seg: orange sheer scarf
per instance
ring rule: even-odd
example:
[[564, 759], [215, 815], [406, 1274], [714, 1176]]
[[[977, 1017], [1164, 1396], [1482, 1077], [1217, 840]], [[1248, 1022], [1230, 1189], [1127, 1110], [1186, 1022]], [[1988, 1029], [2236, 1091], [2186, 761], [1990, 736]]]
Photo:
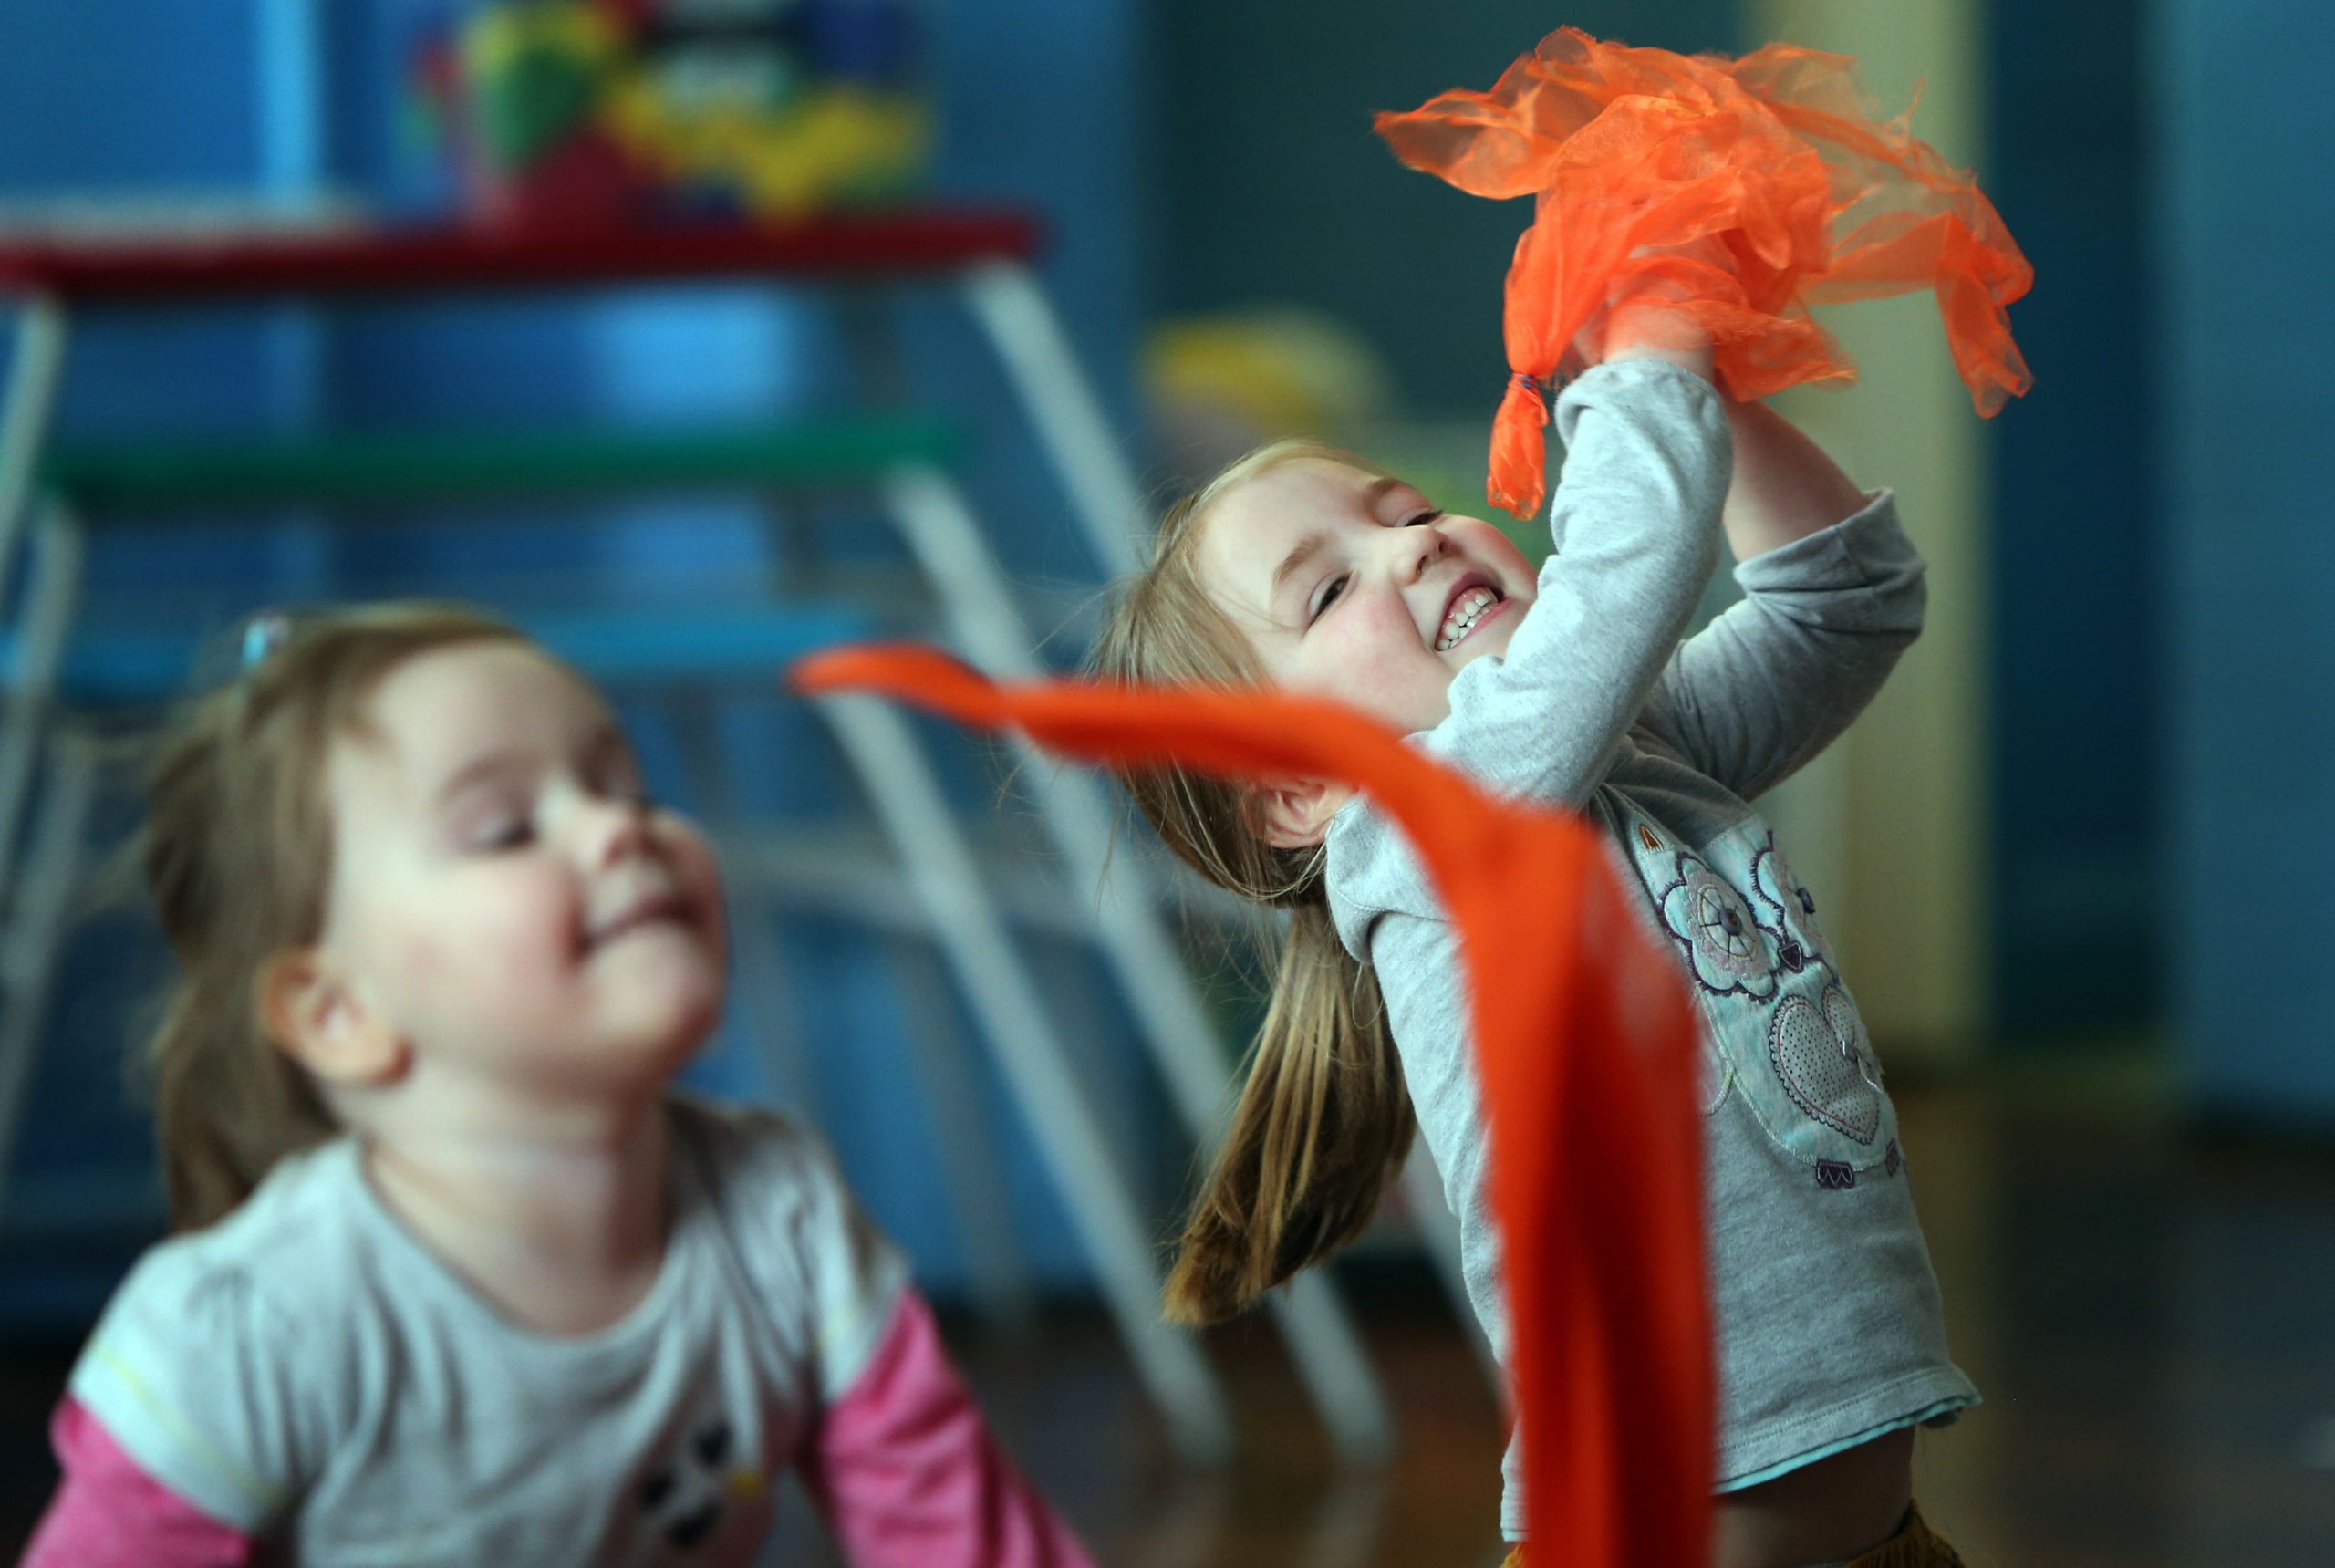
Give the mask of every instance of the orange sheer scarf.
[[1956, 365], [1983, 417], [2032, 382], [2008, 327], [2007, 307], [2029, 289], [2033, 271], [1969, 172], [1954, 169], [1906, 129], [1911, 113], [1879, 121], [1846, 57], [1775, 44], [1738, 60], [1607, 44], [1565, 27], [1513, 63], [1489, 92], [1446, 91], [1410, 113], [1380, 113], [1375, 125], [1401, 161], [1479, 196], [1535, 196], [1536, 218], [1519, 243], [1506, 285], [1505, 333], [1512, 379], [1495, 421], [1489, 499], [1520, 517], [1537, 512], [1544, 498], [1545, 389], [1577, 336], [1606, 302], [1656, 285], [1712, 334], [1718, 382], [1737, 400], [1753, 400], [1801, 382], [1853, 376], [1843, 351], [1808, 315], [1814, 304], [1934, 289]]
[[805, 692], [881, 692], [980, 728], [1012, 727], [1069, 757], [1119, 767], [1172, 763], [1239, 779], [1329, 777], [1358, 785], [1407, 833], [1458, 930], [1467, 969], [1489, 1128], [1493, 1206], [1503, 1238], [1534, 1554], [1582, 1568], [1702, 1568], [1709, 1530], [1715, 1374], [1706, 1289], [1696, 1021], [1674, 964], [1642, 931], [1594, 829], [1571, 815], [1497, 799], [1375, 723], [1334, 703], [1255, 691], [1128, 689], [1064, 680], [1001, 686], [929, 649], [889, 647], [837, 649], [798, 663], [792, 679]]

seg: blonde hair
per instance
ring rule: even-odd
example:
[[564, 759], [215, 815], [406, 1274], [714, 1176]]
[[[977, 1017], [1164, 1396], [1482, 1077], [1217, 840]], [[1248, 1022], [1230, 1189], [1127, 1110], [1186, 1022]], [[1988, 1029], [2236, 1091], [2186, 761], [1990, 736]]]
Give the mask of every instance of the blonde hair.
[[280, 642], [234, 682], [191, 703], [164, 733], [150, 773], [147, 822], [137, 849], [147, 888], [177, 963], [147, 1055], [153, 1075], [158, 1135], [174, 1228], [206, 1226], [234, 1210], [279, 1159], [334, 1135], [337, 1126], [312, 1081], [267, 1035], [255, 982], [272, 958], [320, 939], [334, 862], [331, 824], [323, 782], [331, 743], [365, 727], [365, 706], [383, 678], [412, 656], [460, 644], [521, 638], [509, 625], [458, 606], [407, 601], [329, 612], [289, 623]]
[[[1137, 805], [1173, 852], [1214, 884], [1288, 916], [1268, 1012], [1256, 1036], [1230, 1123], [1181, 1232], [1162, 1303], [1168, 1319], [1203, 1324], [1232, 1315], [1299, 1271], [1341, 1249], [1368, 1224], [1410, 1145], [1415, 1123], [1375, 975], [1348, 953], [1332, 923], [1318, 847], [1277, 848], [1260, 835], [1255, 796], [1244, 786], [1173, 767], [1131, 773], [1126, 782]], [[1245, 456], [1165, 514], [1149, 566], [1128, 584], [1103, 624], [1089, 668], [1116, 682], [1254, 686], [1265, 683], [1248, 641], [1199, 580], [1197, 546], [1207, 518], [1232, 491], [1274, 468], [1304, 459], [1337, 462], [1376, 474], [1375, 466], [1315, 441], [1281, 441]]]

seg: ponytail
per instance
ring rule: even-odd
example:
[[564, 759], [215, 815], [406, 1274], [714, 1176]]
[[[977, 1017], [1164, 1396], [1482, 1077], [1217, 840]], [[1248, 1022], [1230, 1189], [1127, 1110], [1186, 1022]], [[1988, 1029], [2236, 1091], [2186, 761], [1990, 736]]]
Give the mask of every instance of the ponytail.
[[257, 1023], [245, 1008], [203, 997], [197, 987], [186, 987], [170, 1000], [150, 1046], [158, 1135], [173, 1229], [184, 1231], [207, 1226], [234, 1210], [280, 1159], [333, 1137], [337, 1126], [312, 1083], [291, 1059], [259, 1037]]
[[1257, 1037], [1231, 1122], [1184, 1227], [1164, 1295], [1164, 1314], [1173, 1322], [1202, 1325], [1232, 1316], [1301, 1270], [1334, 1253], [1365, 1230], [1410, 1147], [1414, 1127], [1411, 1107], [1374, 975], [1344, 949], [1325, 903], [1316, 898], [1292, 905], [1269, 1012]]

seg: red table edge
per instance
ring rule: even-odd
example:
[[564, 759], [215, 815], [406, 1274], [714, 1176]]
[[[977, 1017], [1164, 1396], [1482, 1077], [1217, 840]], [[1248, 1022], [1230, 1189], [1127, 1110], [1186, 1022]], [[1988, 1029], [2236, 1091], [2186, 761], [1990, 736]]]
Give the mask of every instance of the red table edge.
[[209, 232], [166, 238], [0, 241], [0, 292], [67, 303], [192, 302], [203, 299], [413, 293], [732, 277], [840, 275], [873, 276], [947, 274], [990, 263], [1026, 263], [1040, 247], [1043, 226], [1033, 214], [1009, 209], [930, 209], [767, 224], [695, 223], [525, 229], [462, 225], [357, 227], [319, 232]]

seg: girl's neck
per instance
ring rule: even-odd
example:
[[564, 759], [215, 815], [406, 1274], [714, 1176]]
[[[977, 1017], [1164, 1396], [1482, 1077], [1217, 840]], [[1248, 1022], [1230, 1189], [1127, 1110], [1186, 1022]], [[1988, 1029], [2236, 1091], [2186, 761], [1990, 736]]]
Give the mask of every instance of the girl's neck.
[[381, 1199], [429, 1249], [518, 1324], [550, 1334], [583, 1336], [619, 1323], [650, 1292], [661, 1267], [670, 1220], [667, 1116], [661, 1096], [610, 1114], [542, 1121], [505, 1130], [379, 1128], [362, 1140], [367, 1172]]

